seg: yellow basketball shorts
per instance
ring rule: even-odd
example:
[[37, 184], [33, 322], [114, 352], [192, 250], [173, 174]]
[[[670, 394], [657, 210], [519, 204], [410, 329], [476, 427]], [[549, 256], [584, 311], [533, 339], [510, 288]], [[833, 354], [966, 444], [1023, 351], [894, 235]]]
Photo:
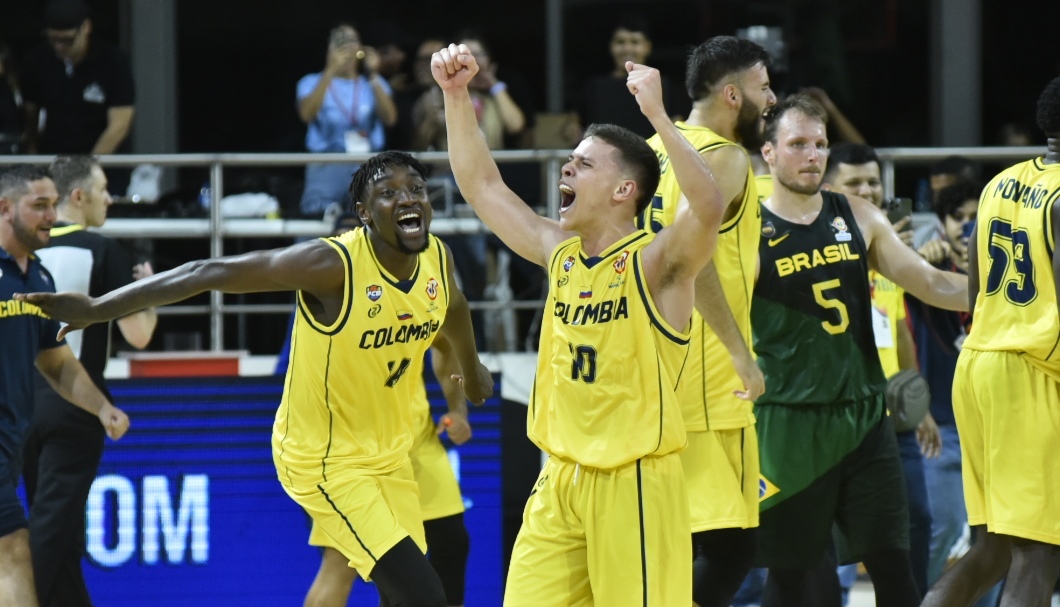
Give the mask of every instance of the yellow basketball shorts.
[[686, 449], [680, 454], [690, 501], [691, 532], [695, 533], [716, 529], [757, 527], [759, 523], [759, 455], [756, 428], [752, 425], [743, 428], [687, 433], [688, 443]]
[[321, 480], [320, 469], [302, 471], [285, 465], [280, 481], [288, 495], [308, 513], [313, 523], [310, 544], [335, 548], [346, 557], [362, 578], [368, 581], [377, 560], [405, 537], [411, 537], [422, 551], [427, 552], [419, 504], [418, 488], [414, 478], [412, 463], [407, 463], [389, 473], [375, 473], [362, 469], [345, 469], [335, 466], [327, 467], [327, 480]]
[[953, 387], [954, 412], [961, 441], [963, 482], [969, 525], [985, 525], [992, 532], [1060, 546], [1060, 464], [1055, 456], [1056, 447], [1060, 442], [1060, 383], [1032, 365], [1022, 356], [1014, 352], [977, 351], [964, 349], [959, 356]]
[[458, 514], [464, 511], [464, 505], [459, 485], [451, 466], [447, 451], [436, 433], [436, 425], [428, 414], [410, 452], [415, 480], [419, 486], [420, 508], [424, 521], [432, 520]]
[[558, 607], [562, 606], [653, 607], [687, 606], [692, 604], [692, 556], [687, 497], [679, 455], [675, 454], [644, 458], [614, 469], [593, 469], [551, 457], [542, 470], [525, 508], [522, 525], [514, 546], [506, 586], [504, 602], [505, 607]]

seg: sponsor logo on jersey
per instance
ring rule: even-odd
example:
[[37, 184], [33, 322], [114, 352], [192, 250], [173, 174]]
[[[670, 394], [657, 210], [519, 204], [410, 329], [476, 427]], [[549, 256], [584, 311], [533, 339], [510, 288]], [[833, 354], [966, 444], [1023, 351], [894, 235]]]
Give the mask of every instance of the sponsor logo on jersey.
[[373, 318], [378, 315], [381, 310], [381, 305], [377, 304], [371, 306], [368, 312], [368, 317]]
[[569, 277], [567, 276], [561, 276], [557, 282], [557, 287], [562, 287], [569, 283]]
[[432, 277], [427, 282], [426, 293], [431, 300], [436, 299], [438, 294], [438, 284], [437, 280]]
[[774, 238], [768, 240], [768, 246], [773, 247], [777, 245], [790, 236], [790, 231], [778, 237]]
[[622, 252], [618, 259], [614, 262], [613, 266], [617, 274], [623, 273], [626, 269], [626, 261], [629, 255], [628, 250]]
[[565, 260], [562, 266], [564, 271], [569, 271], [573, 266], [575, 262], [575, 258], [572, 256], [568, 256]]
[[379, 300], [382, 297], [383, 293], [381, 286], [377, 285], [369, 285], [366, 289], [366, 293], [369, 299], [374, 302]]
[[773, 237], [776, 233], [776, 229], [771, 222], [767, 221], [762, 226], [761, 233], [763, 237], [769, 238]]

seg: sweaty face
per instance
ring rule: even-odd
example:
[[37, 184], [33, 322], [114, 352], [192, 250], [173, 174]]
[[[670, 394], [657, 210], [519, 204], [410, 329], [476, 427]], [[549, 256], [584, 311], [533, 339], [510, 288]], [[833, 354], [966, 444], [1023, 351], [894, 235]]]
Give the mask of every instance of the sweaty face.
[[805, 195], [815, 195], [820, 189], [827, 156], [828, 142], [824, 123], [797, 110], [789, 110], [782, 116], [778, 125], [775, 143], [767, 142], [763, 148], [763, 154], [770, 166], [774, 179], [793, 192]]
[[878, 207], [883, 203], [883, 187], [879, 165], [875, 162], [867, 162], [867, 163], [855, 165], [840, 163], [834, 168], [831, 186], [834, 191], [850, 196], [857, 196], [867, 199]]
[[759, 63], [742, 73], [738, 79], [741, 102], [735, 130], [740, 143], [749, 149], [755, 149], [761, 146], [764, 126], [763, 113], [778, 102], [771, 88], [767, 70], [763, 64]]
[[93, 166], [90, 178], [83, 188], [83, 202], [82, 207], [84, 211], [86, 226], [95, 227], [102, 226], [106, 219], [108, 208], [113, 202], [107, 187], [108, 181], [102, 169], [98, 166]]
[[424, 178], [413, 168], [402, 165], [389, 165], [377, 170], [370, 178], [364, 193], [364, 200], [357, 203], [362, 222], [387, 244], [405, 254], [414, 254], [424, 251], [428, 245], [428, 230], [432, 211]]
[[610, 42], [610, 51], [616, 66], [623, 69], [626, 61], [631, 61], [643, 65], [651, 51], [651, 43], [643, 32], [633, 32], [619, 27], [614, 33]]
[[14, 202], [9, 211], [11, 224], [16, 241], [29, 253], [46, 246], [50, 239], [50, 231], [54, 224], [56, 217], [55, 206], [58, 196], [55, 186], [51, 179], [43, 179], [29, 183], [29, 191]]
[[560, 190], [560, 226], [566, 230], [577, 231], [579, 226], [583, 226], [596, 215], [607, 212], [617, 190], [631, 181], [622, 169], [617, 159], [618, 152], [615, 147], [601, 140], [591, 137], [583, 140], [573, 152], [562, 169], [562, 175], [558, 186]]

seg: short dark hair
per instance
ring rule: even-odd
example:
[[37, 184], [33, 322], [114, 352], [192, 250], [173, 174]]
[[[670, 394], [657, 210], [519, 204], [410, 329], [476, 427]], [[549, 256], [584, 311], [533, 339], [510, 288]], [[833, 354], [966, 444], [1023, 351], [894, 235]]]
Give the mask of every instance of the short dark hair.
[[873, 161], [879, 167], [879, 158], [874, 148], [865, 144], [842, 142], [830, 147], [829, 152], [825, 181], [831, 182], [840, 164], [855, 165], [862, 165]]
[[760, 62], [768, 68], [770, 64], [769, 54], [763, 47], [751, 41], [729, 36], [716, 36], [692, 49], [687, 62], [685, 83], [689, 96], [693, 101], [706, 97], [713, 92], [713, 88], [726, 76], [750, 68]]
[[948, 216], [953, 216], [959, 207], [969, 200], [979, 201], [983, 188], [982, 184], [974, 180], [960, 180], [939, 190], [935, 204], [935, 211], [940, 220], [944, 220]]
[[44, 13], [45, 28], [57, 30], [67, 30], [79, 28], [89, 16], [89, 10], [87, 4], [81, 0], [53, 0], [46, 5]]
[[962, 156], [953, 155], [944, 158], [931, 166], [930, 173], [931, 176], [942, 175], [954, 175], [962, 179], [977, 179], [979, 172], [977, 165], [971, 160]]
[[10, 200], [15, 200], [26, 194], [29, 190], [29, 184], [34, 181], [51, 178], [45, 166], [20, 164], [7, 167], [0, 172], [0, 198], [6, 198]]
[[621, 29], [631, 32], [643, 34], [648, 40], [652, 40], [650, 24], [643, 16], [638, 14], [628, 13], [620, 16], [611, 30], [611, 35]]
[[364, 202], [363, 196], [371, 178], [377, 171], [391, 165], [406, 166], [416, 171], [425, 181], [429, 175], [429, 169], [419, 161], [408, 153], [397, 151], [386, 151], [375, 155], [363, 164], [353, 175], [349, 189], [350, 194], [354, 203], [359, 201]]
[[586, 131], [585, 138], [594, 138], [602, 140], [617, 149], [620, 165], [632, 172], [639, 191], [636, 201], [636, 213], [638, 217], [649, 204], [657, 189], [660, 178], [659, 159], [645, 139], [625, 128], [611, 124], [591, 124]]
[[1041, 94], [1038, 100], [1036, 117], [1037, 125], [1048, 136], [1060, 135], [1060, 76], [1050, 81]]
[[98, 157], [88, 155], [62, 155], [56, 157], [48, 167], [48, 171], [56, 186], [60, 203], [67, 201], [72, 191], [79, 187], [84, 187], [87, 181], [91, 179], [92, 168], [99, 165]]
[[784, 115], [790, 111], [798, 111], [809, 117], [817, 119], [827, 126], [828, 120], [828, 115], [825, 109], [817, 102], [807, 95], [803, 94], [793, 94], [767, 110], [764, 117], [764, 125], [763, 140], [776, 144], [777, 130], [780, 122]]

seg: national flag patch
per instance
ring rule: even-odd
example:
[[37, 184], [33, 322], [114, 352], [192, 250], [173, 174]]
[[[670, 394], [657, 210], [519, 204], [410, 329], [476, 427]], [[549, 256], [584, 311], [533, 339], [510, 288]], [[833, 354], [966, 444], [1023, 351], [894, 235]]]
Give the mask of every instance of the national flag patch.
[[406, 310], [400, 310], [397, 314], [398, 320], [402, 321], [411, 319], [413, 316], [413, 312]]
[[760, 475], [759, 482], [759, 501], [762, 502], [779, 493], [780, 489], [763, 476]]
[[592, 297], [592, 291], [591, 287], [582, 287], [578, 296], [582, 299], [587, 299]]

